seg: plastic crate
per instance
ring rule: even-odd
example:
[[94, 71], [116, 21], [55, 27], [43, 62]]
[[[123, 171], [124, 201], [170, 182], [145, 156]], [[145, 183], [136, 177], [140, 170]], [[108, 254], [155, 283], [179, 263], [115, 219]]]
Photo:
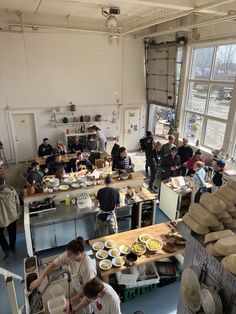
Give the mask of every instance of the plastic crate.
[[143, 287], [129, 288], [124, 289], [121, 293], [121, 300], [122, 302], [126, 302], [134, 298], [145, 294], [154, 290], [158, 287], [158, 284], [151, 284], [151, 285]]
[[138, 271], [139, 275], [136, 282], [133, 284], [127, 284], [126, 287], [129, 288], [141, 287], [146, 286], [150, 286], [150, 285], [159, 283], [160, 279], [159, 275], [157, 271], [154, 263], [148, 263], [150, 264], [145, 264], [138, 267]]

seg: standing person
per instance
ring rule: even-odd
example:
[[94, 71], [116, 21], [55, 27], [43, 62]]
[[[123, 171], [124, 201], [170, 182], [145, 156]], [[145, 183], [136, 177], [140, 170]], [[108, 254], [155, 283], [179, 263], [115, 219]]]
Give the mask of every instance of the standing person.
[[[48, 276], [55, 268], [64, 266], [68, 266], [72, 276], [72, 284], [74, 289], [77, 293], [76, 295], [78, 299], [82, 296], [83, 292], [83, 288], [86, 283], [97, 275], [96, 266], [92, 259], [88, 256], [84, 248], [84, 243], [83, 238], [79, 237], [67, 243], [66, 251], [48, 265], [39, 278], [32, 282], [30, 286], [31, 290], [35, 289], [41, 285], [46, 276]], [[86, 308], [86, 313], [92, 313], [93, 311], [90, 305], [89, 307]]]
[[117, 158], [113, 160], [112, 169], [116, 171], [117, 170], [121, 173], [129, 173], [134, 171], [134, 165], [131, 160], [127, 153], [127, 149], [124, 147], [120, 147], [118, 156]]
[[199, 203], [201, 195], [205, 192], [207, 191], [205, 185], [206, 173], [203, 167], [204, 165], [204, 163], [200, 161], [198, 161], [194, 164], [193, 168], [194, 172], [195, 172], [192, 179], [193, 183], [192, 200], [195, 203]]
[[52, 149], [52, 147], [49, 143], [49, 139], [48, 138], [44, 138], [43, 141], [43, 143], [39, 146], [38, 151], [38, 155], [39, 157], [43, 157], [49, 155], [51, 155], [53, 147]]
[[105, 179], [105, 188], [100, 189], [97, 194], [95, 202], [95, 208], [96, 206], [97, 208], [99, 204], [100, 209], [98, 214], [96, 223], [98, 235], [100, 237], [116, 233], [118, 232], [117, 221], [115, 213], [115, 209], [120, 206], [120, 198], [118, 190], [114, 189], [112, 186], [112, 180], [110, 175], [108, 175]]
[[149, 188], [152, 192], [153, 190], [153, 184], [155, 180], [156, 170], [157, 159], [156, 152], [154, 148], [153, 134], [151, 131], [147, 131], [146, 136], [147, 134], [146, 139], [144, 143], [144, 148], [146, 159], [146, 163], [145, 167], [146, 169], [146, 173], [148, 173], [148, 168], [150, 168], [150, 173]]
[[[14, 254], [15, 252], [16, 236], [17, 220], [20, 215], [20, 204], [18, 195], [16, 191], [13, 187], [9, 187], [5, 182], [5, 179], [2, 175], [0, 178], [0, 243], [1, 247], [5, 254], [3, 260], [7, 259], [11, 252]], [[4, 235], [4, 230], [6, 227], [8, 232], [9, 238], [9, 245]]]
[[204, 162], [204, 160], [202, 156], [201, 150], [199, 149], [195, 152], [194, 156], [187, 161], [187, 167], [188, 171], [187, 172], [187, 176], [189, 176], [195, 173], [194, 168], [195, 163], [198, 161]]
[[[98, 278], [93, 278], [85, 284], [83, 290], [83, 294], [84, 298], [78, 305], [73, 308], [74, 312], [77, 313], [82, 309], [90, 303], [94, 314], [121, 314], [120, 305], [120, 301], [119, 297], [115, 291], [110, 285], [103, 282]], [[72, 302], [79, 298], [72, 298]], [[71, 312], [66, 312], [69, 313]]]
[[165, 144], [163, 144], [161, 149], [160, 154], [161, 158], [162, 158], [169, 154], [171, 149], [174, 147], [176, 147], [175, 143], [174, 145], [175, 137], [173, 135], [169, 135], [168, 138], [168, 142]]
[[169, 154], [168, 154], [164, 157], [161, 160], [161, 179], [163, 180], [167, 179], [171, 177], [174, 177], [179, 175], [179, 170], [181, 166], [181, 163], [179, 155], [178, 154], [177, 155], [178, 151], [177, 147], [172, 147]]
[[188, 140], [187, 138], [183, 138], [183, 142], [182, 146], [178, 147], [178, 155], [180, 156], [181, 164], [180, 175], [185, 176], [187, 171], [187, 162], [193, 155], [193, 150], [188, 144]]
[[102, 152], [105, 152], [106, 151], [106, 147], [107, 139], [103, 131], [98, 127], [94, 125], [94, 126], [91, 127], [92, 130], [96, 131], [96, 134], [99, 145], [99, 149], [98, 150]]

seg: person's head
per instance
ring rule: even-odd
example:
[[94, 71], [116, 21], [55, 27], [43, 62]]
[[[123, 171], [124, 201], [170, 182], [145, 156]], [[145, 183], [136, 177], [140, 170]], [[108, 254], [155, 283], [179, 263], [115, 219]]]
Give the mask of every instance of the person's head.
[[5, 184], [6, 181], [4, 176], [0, 176], [0, 186]]
[[183, 146], [187, 146], [188, 144], [188, 139], [187, 138], [183, 138]]
[[35, 171], [39, 171], [40, 169], [39, 163], [37, 162], [32, 162], [31, 167], [32, 170]]
[[84, 286], [83, 291], [86, 298], [90, 301], [94, 301], [98, 298], [102, 297], [104, 294], [104, 285], [102, 281], [99, 278], [95, 277], [87, 282]]
[[174, 158], [178, 152], [178, 151], [177, 147], [172, 147], [170, 151], [171, 157]]
[[73, 144], [78, 144], [79, 142], [79, 138], [77, 137], [75, 137], [73, 141], [75, 143]]
[[155, 144], [155, 149], [158, 151], [161, 149], [162, 145], [163, 144], [159, 141], [158, 140]]
[[56, 162], [61, 162], [62, 158], [61, 154], [56, 154], [55, 159]]
[[121, 158], [125, 158], [127, 155], [127, 149], [125, 147], [121, 147], [119, 150], [119, 154]]
[[202, 156], [201, 150], [199, 149], [195, 152], [194, 156], [197, 160], [201, 160], [200, 159]]
[[196, 171], [200, 170], [204, 165], [205, 164], [201, 161], [198, 161], [194, 163], [193, 170]]
[[43, 138], [43, 143], [46, 147], [49, 143], [49, 139], [47, 138]]
[[57, 148], [53, 148], [52, 150], [52, 154], [51, 152], [52, 156], [56, 156], [58, 153], [58, 152]]
[[173, 143], [175, 139], [176, 138], [172, 135], [170, 135], [169, 134], [168, 139], [169, 144], [173, 144]]
[[104, 181], [105, 185], [111, 185], [112, 183], [112, 176], [111, 175], [107, 175]]
[[83, 154], [80, 150], [77, 154], [77, 160], [81, 161], [82, 159], [83, 161]]
[[217, 163], [217, 167], [219, 171], [223, 171], [225, 167], [225, 161], [223, 160], [218, 160]]
[[72, 260], [76, 261], [80, 261], [82, 258], [85, 251], [84, 246], [84, 241], [82, 237], [77, 237], [77, 238], [73, 240], [68, 243], [66, 248], [67, 256]]
[[64, 167], [61, 167], [57, 168], [57, 169], [55, 173], [55, 178], [62, 179], [63, 178], [65, 174], [65, 170]]
[[153, 138], [153, 133], [151, 131], [147, 131], [146, 134], [147, 137], [152, 138]]
[[136, 311], [132, 314], [145, 314], [141, 311]]

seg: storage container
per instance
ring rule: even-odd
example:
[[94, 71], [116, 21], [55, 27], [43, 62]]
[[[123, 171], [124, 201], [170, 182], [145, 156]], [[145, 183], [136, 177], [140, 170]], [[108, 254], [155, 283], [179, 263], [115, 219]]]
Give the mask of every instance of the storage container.
[[49, 292], [53, 298], [60, 296], [64, 296], [63, 295], [65, 296], [66, 293], [64, 288], [59, 284], [57, 284], [53, 285], [51, 288], [50, 286]]
[[66, 309], [66, 299], [64, 295], [63, 296], [59, 296], [48, 300], [47, 302], [48, 308], [50, 314], [65, 314], [64, 309]]

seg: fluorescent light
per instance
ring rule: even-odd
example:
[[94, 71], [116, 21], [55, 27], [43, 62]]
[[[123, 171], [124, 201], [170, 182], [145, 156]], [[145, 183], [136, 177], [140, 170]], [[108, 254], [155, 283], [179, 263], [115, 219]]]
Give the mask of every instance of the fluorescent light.
[[109, 15], [106, 20], [105, 23], [105, 27], [112, 28], [114, 28], [118, 26], [118, 22], [115, 16], [111, 15]]

